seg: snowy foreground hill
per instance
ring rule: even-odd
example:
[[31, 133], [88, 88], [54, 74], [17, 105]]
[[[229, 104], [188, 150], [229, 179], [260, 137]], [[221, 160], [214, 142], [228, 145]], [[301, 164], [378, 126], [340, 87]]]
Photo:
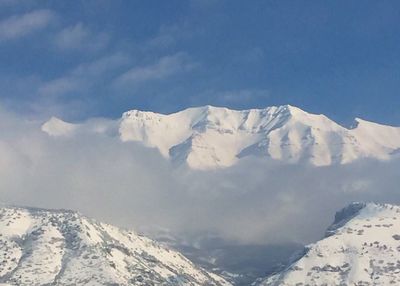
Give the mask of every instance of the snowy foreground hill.
[[[224, 286], [231, 285], [220, 277], [196, 266], [180, 254], [140, 235], [92, 220], [72, 211], [8, 207], [0, 209], [0, 285], [191, 285]], [[303, 285], [315, 286], [328, 285], [400, 285], [400, 206], [354, 203], [336, 214], [334, 223], [328, 230], [325, 238], [318, 242], [308, 246], [303, 254], [284, 270], [254, 284], [258, 286]]]
[[334, 224], [328, 229], [326, 237], [322, 240], [308, 247], [303, 256], [282, 272], [268, 278], [257, 285], [261, 286], [294, 285], [300, 286], [343, 285], [356, 285], [360, 286], [373, 285], [400, 285], [400, 206], [354, 203], [336, 214]]
[[345, 164], [363, 158], [373, 158], [386, 161], [396, 154], [400, 153], [400, 128], [382, 125], [356, 118], [354, 128], [346, 128], [336, 123], [323, 115], [310, 114], [298, 108], [288, 105], [282, 106], [238, 111], [229, 109], [209, 106], [191, 108], [175, 113], [167, 115], [136, 110], [125, 112], [120, 120], [90, 120], [81, 124], [71, 124], [56, 118], [52, 118], [42, 126], [42, 130], [52, 136], [71, 136], [83, 133], [102, 133], [112, 136], [119, 136], [122, 141], [134, 141], [143, 143], [145, 146], [157, 148], [163, 156], [179, 164], [186, 163], [193, 169], [209, 169], [232, 166], [242, 158], [249, 156], [264, 157], [291, 163], [308, 163], [318, 166], [323, 166], [335, 164]]
[[0, 285], [134, 285], [213, 285], [217, 286], [231, 285], [221, 278], [194, 265], [180, 254], [132, 232], [123, 230], [106, 224], [100, 223], [70, 211], [53, 211], [37, 209], [19, 208], [0, 208]]

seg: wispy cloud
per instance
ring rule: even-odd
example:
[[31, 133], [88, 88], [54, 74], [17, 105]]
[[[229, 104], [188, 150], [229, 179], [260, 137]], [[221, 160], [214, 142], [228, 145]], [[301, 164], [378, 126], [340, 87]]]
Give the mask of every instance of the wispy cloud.
[[162, 49], [167, 48], [176, 44], [177, 38], [183, 36], [184, 32], [182, 31], [182, 27], [176, 26], [178, 25], [172, 25], [168, 26], [162, 25], [164, 26], [161, 26], [157, 34], [146, 42], [144, 45], [144, 48], [149, 49]]
[[270, 97], [270, 93], [268, 90], [260, 89], [243, 89], [239, 90], [233, 90], [220, 92], [216, 94], [216, 98], [223, 104], [242, 103], [248, 102], [256, 100], [266, 99]]
[[113, 70], [119, 67], [129, 64], [131, 58], [126, 54], [119, 52], [114, 54], [106, 56], [99, 58], [94, 61], [86, 63], [81, 64], [75, 68], [71, 73], [78, 76], [84, 75], [89, 76], [95, 76], [103, 74], [108, 71]]
[[39, 94], [47, 96], [55, 96], [65, 94], [80, 89], [82, 86], [83, 82], [76, 78], [68, 76], [65, 76], [45, 83], [40, 87], [39, 88]]
[[129, 62], [129, 58], [127, 55], [119, 53], [100, 58], [94, 61], [81, 64], [63, 76], [43, 83], [38, 89], [38, 93], [43, 96], [59, 96], [73, 92], [78, 92], [94, 84], [108, 72], [112, 71], [119, 67], [123, 66]]
[[109, 36], [104, 33], [94, 33], [88, 28], [81, 23], [66, 28], [61, 31], [56, 35], [55, 39], [55, 43], [58, 48], [64, 50], [75, 50], [80, 49], [95, 50], [99, 50], [105, 47], [109, 40]]
[[178, 53], [171, 56], [166, 56], [161, 58], [155, 63], [146, 66], [134, 67], [124, 73], [115, 80], [118, 85], [132, 85], [143, 83], [148, 81], [157, 80], [161, 80], [169, 77], [176, 74], [189, 71], [193, 69], [196, 65], [195, 63], [191, 62], [186, 54], [182, 53]]
[[20, 15], [15, 15], [1, 21], [0, 24], [0, 40], [7, 40], [16, 39], [30, 34], [36, 31], [43, 29], [49, 25], [52, 20], [55, 16], [53, 12], [49, 10], [37, 10], [27, 13]]
[[197, 105], [207, 103], [224, 106], [229, 106], [233, 107], [238, 106], [244, 106], [249, 105], [249, 107], [253, 107], [253, 102], [263, 103], [270, 98], [270, 91], [266, 89], [239, 89], [235, 90], [233, 89], [231, 90], [220, 90], [222, 91], [214, 90], [207, 90], [203, 92], [199, 95], [193, 96], [190, 99], [192, 105]]

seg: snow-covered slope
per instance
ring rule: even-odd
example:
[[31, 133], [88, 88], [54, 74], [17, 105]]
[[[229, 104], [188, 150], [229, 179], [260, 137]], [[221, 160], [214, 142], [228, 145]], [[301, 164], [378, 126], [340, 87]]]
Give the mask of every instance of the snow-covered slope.
[[42, 125], [42, 130], [51, 136], [67, 136], [73, 134], [74, 131], [79, 128], [79, 125], [65, 122], [58, 118], [54, 117], [52, 117], [52, 118]]
[[[303, 162], [318, 166], [324, 166], [334, 164], [345, 164], [361, 158], [373, 158], [383, 160], [389, 159], [400, 150], [400, 128], [381, 125], [356, 118], [356, 127], [349, 129], [339, 125], [325, 116], [308, 113], [298, 108], [288, 105], [283, 106], [238, 111], [225, 108], [207, 106], [187, 109], [179, 112], [167, 115], [135, 110], [125, 112], [118, 122], [118, 132], [122, 141], [134, 141], [141, 142], [146, 146], [158, 148], [162, 155], [178, 163], [186, 163], [193, 169], [206, 169], [232, 166], [242, 158], [248, 156], [266, 157], [290, 163]], [[86, 124], [75, 125], [76, 129], [52, 119], [41, 128], [50, 135], [65, 135], [74, 132]], [[84, 130], [92, 130], [86, 126]]]
[[131, 231], [123, 230], [106, 224], [100, 223], [70, 211], [53, 211], [37, 209], [17, 208], [0, 208], [0, 285], [126, 285], [229, 285], [223, 279], [196, 266], [180, 254], [156, 243]]
[[366, 204], [360, 203], [354, 203], [336, 214], [334, 224], [328, 229], [327, 236], [322, 240], [308, 247], [303, 256], [284, 271], [268, 278], [259, 284], [263, 286], [288, 285], [308, 285], [312, 286], [331, 285], [400, 285], [400, 207], [391, 205], [381, 205], [370, 203]]

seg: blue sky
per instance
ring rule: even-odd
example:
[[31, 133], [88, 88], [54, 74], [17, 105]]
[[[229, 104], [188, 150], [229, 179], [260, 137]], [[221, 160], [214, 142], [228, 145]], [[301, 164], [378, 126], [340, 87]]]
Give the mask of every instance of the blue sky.
[[165, 1], [124, 1], [114, 0], [58, 1], [0, 0], [0, 103], [8, 109], [32, 117], [59, 116], [67, 120], [81, 120], [94, 116], [117, 117], [124, 111], [135, 108], [163, 112], [173, 112], [187, 107], [209, 104], [239, 109], [246, 108], [259, 108], [271, 105], [291, 104], [315, 113], [323, 113], [344, 124], [350, 124], [354, 116], [389, 124], [400, 125], [400, 1], [242, 1], [213, 0]]

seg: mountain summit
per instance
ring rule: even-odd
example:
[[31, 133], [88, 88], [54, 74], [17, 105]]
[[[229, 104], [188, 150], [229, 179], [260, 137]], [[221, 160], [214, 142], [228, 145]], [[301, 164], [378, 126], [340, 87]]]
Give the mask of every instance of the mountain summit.
[[[336, 123], [323, 115], [311, 114], [290, 105], [268, 107], [264, 109], [234, 110], [219, 107], [207, 106], [186, 109], [176, 113], [166, 115], [152, 112], [133, 110], [124, 113], [117, 124], [110, 124], [106, 126], [118, 126], [118, 132], [108, 132], [112, 134], [119, 134], [122, 141], [133, 141], [140, 142], [147, 146], [157, 148], [163, 156], [179, 164], [186, 163], [193, 169], [206, 169], [232, 166], [242, 158], [249, 156], [264, 157], [289, 163], [307, 163], [317, 166], [325, 166], [335, 164], [346, 164], [362, 158], [373, 158], [381, 160], [388, 160], [400, 150], [400, 128], [382, 125], [358, 119], [354, 128], [346, 128]], [[53, 136], [64, 136], [80, 129], [89, 130], [85, 123], [76, 125], [74, 129], [71, 125], [64, 124], [53, 119], [43, 125], [42, 130]], [[103, 130], [108, 128], [99, 128]]]
[[320, 241], [307, 247], [305, 253], [285, 270], [268, 278], [257, 285], [263, 286], [308, 285], [312, 286], [327, 285], [400, 285], [400, 262], [399, 258], [400, 246], [400, 207], [386, 204], [362, 203], [353, 203], [336, 214], [334, 223], [328, 230], [326, 237]]
[[131, 231], [120, 229], [107, 224], [100, 223], [74, 212], [61, 210], [56, 211], [11, 207], [13, 208], [0, 208], [0, 285], [107, 285], [189, 285], [226, 286], [230, 284], [221, 278], [196, 266], [180, 254]]

